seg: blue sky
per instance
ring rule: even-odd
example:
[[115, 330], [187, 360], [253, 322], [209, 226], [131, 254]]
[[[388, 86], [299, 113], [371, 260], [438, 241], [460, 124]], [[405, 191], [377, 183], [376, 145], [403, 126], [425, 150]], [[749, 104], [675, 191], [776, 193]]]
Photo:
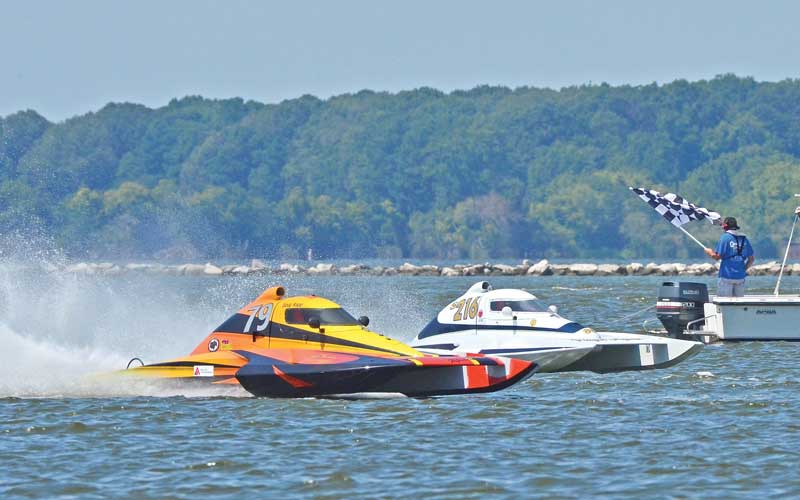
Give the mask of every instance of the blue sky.
[[729, 72], [771, 81], [798, 77], [797, 49], [800, 45], [800, 3], [777, 1], [576, 1], [376, 1], [279, 2], [230, 0], [226, 1], [12, 1], [0, 0], [0, 117], [22, 109], [34, 109], [55, 121], [98, 109], [110, 101], [131, 101], [159, 107], [173, 98], [196, 93], [208, 97], [240, 97], [273, 103], [308, 93], [322, 97], [368, 89], [394, 91], [429, 86], [444, 90], [467, 89], [482, 84], [557, 88], [587, 83], [636, 84], [702, 79]]

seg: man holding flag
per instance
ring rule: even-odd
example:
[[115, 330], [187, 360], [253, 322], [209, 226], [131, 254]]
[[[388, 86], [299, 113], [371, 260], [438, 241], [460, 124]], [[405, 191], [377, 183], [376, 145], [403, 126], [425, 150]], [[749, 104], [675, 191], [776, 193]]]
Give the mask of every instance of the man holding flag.
[[629, 189], [646, 202], [665, 219], [675, 226], [704, 249], [705, 253], [715, 260], [720, 260], [718, 291], [717, 296], [743, 296], [747, 269], [751, 266], [754, 260], [754, 252], [746, 236], [738, 232], [739, 227], [735, 218], [727, 217], [722, 222], [723, 234], [718, 243], [715, 250], [706, 247], [681, 226], [693, 221], [706, 220], [714, 224], [718, 224], [721, 218], [719, 213], [700, 207], [673, 193], [662, 194], [655, 190], [629, 187]]
[[722, 224], [723, 233], [715, 249], [705, 248], [705, 253], [711, 258], [720, 262], [718, 289], [717, 296], [731, 296], [740, 297], [744, 295], [747, 271], [752, 265], [754, 261], [754, 254], [751, 244], [745, 235], [740, 233], [738, 224], [734, 217], [726, 217]]

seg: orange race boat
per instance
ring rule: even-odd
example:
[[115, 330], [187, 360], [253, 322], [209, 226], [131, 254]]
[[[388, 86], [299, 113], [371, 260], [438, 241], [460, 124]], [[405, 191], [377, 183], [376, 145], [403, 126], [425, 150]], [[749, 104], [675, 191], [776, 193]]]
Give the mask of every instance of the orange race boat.
[[498, 391], [529, 377], [538, 366], [528, 361], [481, 355], [440, 356], [424, 354], [405, 344], [367, 329], [369, 321], [365, 316], [357, 320], [334, 302], [314, 295], [285, 297], [285, 289], [279, 286], [268, 289], [213, 331], [187, 357], [126, 369], [120, 374], [181, 382], [240, 385], [255, 396], [300, 397], [363, 393], [398, 393], [410, 396], [429, 396]]

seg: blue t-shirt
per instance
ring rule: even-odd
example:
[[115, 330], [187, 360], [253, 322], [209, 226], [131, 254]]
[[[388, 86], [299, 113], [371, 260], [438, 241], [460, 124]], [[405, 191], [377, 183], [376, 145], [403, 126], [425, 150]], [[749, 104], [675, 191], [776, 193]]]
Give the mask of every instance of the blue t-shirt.
[[729, 232], [725, 232], [720, 239], [716, 247], [715, 252], [720, 255], [721, 259], [720, 264], [719, 277], [730, 279], [744, 279], [746, 276], [746, 265], [748, 258], [754, 254], [752, 247], [748, 239], [743, 235], [734, 235]]

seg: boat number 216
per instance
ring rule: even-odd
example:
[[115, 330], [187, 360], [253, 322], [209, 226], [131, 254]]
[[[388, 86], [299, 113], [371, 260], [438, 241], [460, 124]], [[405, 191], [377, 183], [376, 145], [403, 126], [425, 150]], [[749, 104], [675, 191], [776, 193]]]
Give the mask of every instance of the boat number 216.
[[471, 297], [469, 298], [459, 300], [450, 305], [450, 309], [456, 311], [453, 317], [453, 321], [458, 321], [476, 318], [478, 310], [479, 297]]

